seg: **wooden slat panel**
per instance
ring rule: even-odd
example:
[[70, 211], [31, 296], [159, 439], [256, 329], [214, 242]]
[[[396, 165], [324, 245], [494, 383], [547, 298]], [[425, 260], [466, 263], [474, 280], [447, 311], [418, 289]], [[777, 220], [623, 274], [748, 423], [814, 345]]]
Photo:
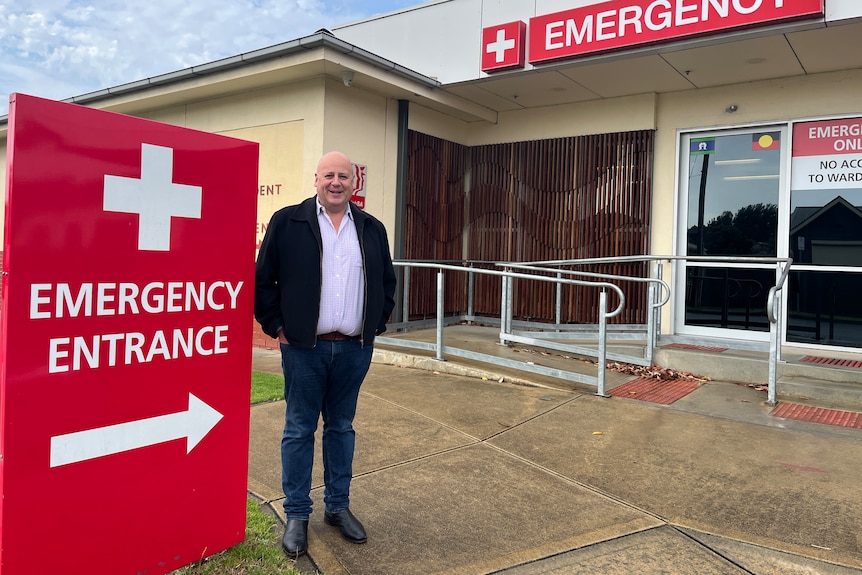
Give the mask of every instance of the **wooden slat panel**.
[[[651, 130], [471, 147], [467, 147], [410, 131], [405, 255], [409, 259], [461, 259], [466, 251], [466, 259], [498, 261], [526, 261], [648, 254], [654, 134]], [[549, 284], [520, 280], [515, 283], [515, 314], [520, 318], [553, 321], [555, 289]], [[595, 323], [599, 294], [594, 288], [564, 288], [563, 322]], [[411, 278], [411, 317], [432, 317], [436, 310], [435, 272], [415, 270]], [[500, 307], [500, 279], [479, 276], [476, 283], [475, 313], [498, 316]], [[645, 322], [645, 285], [632, 282], [622, 284], [629, 305], [615, 321], [623, 323]], [[447, 276], [446, 299], [448, 313], [463, 313], [466, 309], [466, 274], [459, 278]], [[615, 264], [589, 270], [622, 275], [648, 275], [646, 264]], [[469, 169], [470, 190], [465, 189], [465, 177]]]
[[[469, 150], [464, 146], [415, 132], [410, 132], [406, 200], [405, 258], [410, 259], [441, 260], [461, 260], [464, 225], [464, 184]], [[436, 313], [436, 274], [434, 270], [416, 269], [411, 271], [410, 300], [410, 319], [434, 317]], [[467, 279], [460, 274], [447, 274], [445, 298], [447, 312], [458, 313], [467, 307]]]

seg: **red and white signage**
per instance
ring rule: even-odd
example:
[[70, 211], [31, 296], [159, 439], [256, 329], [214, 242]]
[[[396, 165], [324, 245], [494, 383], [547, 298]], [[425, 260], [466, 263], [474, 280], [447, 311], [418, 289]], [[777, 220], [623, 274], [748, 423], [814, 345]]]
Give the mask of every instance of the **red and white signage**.
[[481, 64], [482, 70], [487, 72], [503, 70], [513, 68], [522, 68], [525, 64], [526, 40], [526, 24], [522, 20], [483, 29], [482, 38], [482, 53]]
[[[575, 58], [595, 53], [616, 50], [647, 44], [665, 43], [690, 37], [713, 34], [728, 30], [762, 26], [790, 20], [819, 17], [824, 14], [824, 0], [613, 0], [531, 18], [528, 27], [528, 61], [532, 64]], [[482, 70], [487, 72], [495, 69], [487, 66], [487, 53], [489, 42], [489, 31], [518, 24], [512, 23], [483, 29], [482, 56]]]
[[[245, 528], [258, 144], [25, 95], [12, 95], [9, 120], [0, 350], [0, 488], [0, 569], [3, 575], [166, 573], [243, 541]], [[35, 537], [34, 524], [50, 524], [50, 531]]]
[[361, 209], [365, 209], [366, 190], [367, 166], [353, 163], [354, 175], [354, 186], [351, 201]]
[[848, 118], [796, 123], [793, 128], [792, 167], [791, 190], [809, 190], [862, 188], [862, 118]]

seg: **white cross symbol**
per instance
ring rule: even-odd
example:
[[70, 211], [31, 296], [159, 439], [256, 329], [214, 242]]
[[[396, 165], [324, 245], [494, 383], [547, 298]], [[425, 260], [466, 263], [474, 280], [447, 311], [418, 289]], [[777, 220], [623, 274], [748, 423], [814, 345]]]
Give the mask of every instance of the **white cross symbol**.
[[139, 213], [138, 251], [170, 251], [171, 217], [201, 218], [202, 187], [173, 183], [173, 149], [149, 144], [142, 144], [141, 149], [141, 179], [110, 175], [104, 175], [103, 210], [110, 212]]
[[486, 45], [486, 53], [490, 53], [495, 52], [495, 62], [500, 63], [504, 61], [505, 52], [510, 49], [514, 48], [516, 43], [514, 39], [506, 39], [506, 34], [504, 29], [497, 30], [496, 41]]

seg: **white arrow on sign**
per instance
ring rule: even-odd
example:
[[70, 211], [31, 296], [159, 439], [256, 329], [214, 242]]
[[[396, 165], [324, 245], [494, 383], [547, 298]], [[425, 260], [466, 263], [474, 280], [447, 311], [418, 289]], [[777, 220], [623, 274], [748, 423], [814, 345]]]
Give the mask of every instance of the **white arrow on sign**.
[[52, 437], [50, 455], [50, 467], [57, 467], [183, 438], [187, 438], [187, 454], [193, 449], [221, 419], [223, 415], [190, 393], [189, 398], [189, 406], [186, 411]]

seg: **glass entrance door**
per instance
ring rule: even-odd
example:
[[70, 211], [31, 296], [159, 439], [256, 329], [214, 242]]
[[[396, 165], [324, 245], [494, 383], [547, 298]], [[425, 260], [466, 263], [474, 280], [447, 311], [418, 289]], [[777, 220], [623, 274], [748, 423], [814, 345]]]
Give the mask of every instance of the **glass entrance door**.
[[[689, 256], [712, 256], [737, 257], [746, 256], [777, 257], [781, 251], [786, 251], [786, 243], [779, 240], [779, 214], [784, 186], [786, 128], [782, 126], [766, 129], [730, 131], [684, 135], [682, 139], [679, 253]], [[766, 302], [769, 289], [775, 284], [776, 268], [774, 264], [757, 264], [730, 261], [717, 262], [685, 262], [677, 275], [678, 292], [685, 295], [677, 299], [677, 331], [681, 333], [762, 339], [768, 338], [769, 325], [766, 313]]]

